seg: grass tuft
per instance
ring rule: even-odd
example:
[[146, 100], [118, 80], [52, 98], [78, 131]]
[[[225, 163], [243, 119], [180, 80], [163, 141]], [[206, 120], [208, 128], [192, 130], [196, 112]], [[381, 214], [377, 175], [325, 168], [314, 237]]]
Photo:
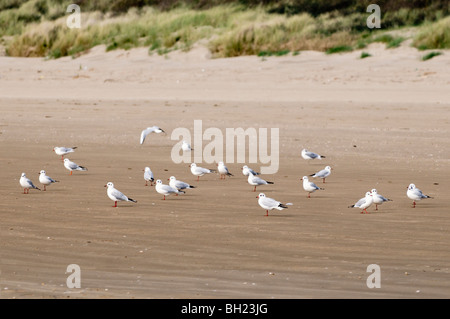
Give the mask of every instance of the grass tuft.
[[424, 55], [422, 58], [422, 61], [426, 61], [436, 56], [442, 55], [442, 53], [443, 52], [433, 51], [429, 53]]

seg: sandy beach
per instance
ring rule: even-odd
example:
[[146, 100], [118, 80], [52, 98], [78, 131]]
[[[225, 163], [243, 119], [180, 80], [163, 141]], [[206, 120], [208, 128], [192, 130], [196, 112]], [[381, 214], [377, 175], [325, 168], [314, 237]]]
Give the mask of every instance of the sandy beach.
[[[208, 50], [198, 45], [192, 51], [149, 56], [147, 48], [106, 52], [102, 45], [77, 58], [66, 57], [58, 59], [0, 57], [0, 217], [0, 298], [386, 298], [448, 298], [450, 294], [450, 192], [450, 93], [450, 52], [424, 62], [419, 59], [423, 54], [405, 43], [400, 48], [388, 50], [381, 44], [373, 44], [365, 49], [372, 57], [360, 60], [361, 51], [330, 55], [319, 52], [306, 51], [294, 56], [260, 58], [255, 56], [211, 60]], [[279, 171], [262, 177], [275, 183], [258, 187], [255, 193], [241, 172], [242, 162], [226, 163], [233, 176], [221, 181], [216, 173], [204, 176], [197, 182], [186, 163], [175, 164], [171, 158], [172, 147], [179, 141], [170, 139], [175, 128], [186, 128], [193, 132], [195, 120], [202, 120], [203, 130], [216, 127], [225, 134], [226, 128], [279, 128]], [[152, 186], [145, 186], [142, 169], [150, 165], [155, 177], [167, 184], [171, 175], [198, 187], [178, 196], [169, 196], [164, 201]], [[358, 208], [347, 208], [374, 188], [394, 201], [368, 208], [369, 214], [361, 214]], [[313, 180], [325, 190], [314, 192], [309, 200], [300, 180], [329, 164], [334, 170], [324, 184], [319, 178]], [[38, 176], [42, 169], [59, 182], [42, 191], [32, 190], [26, 195], [19, 184], [22, 171], [40, 188]], [[89, 170], [70, 175], [52, 149], [56, 146], [77, 146], [76, 151], [66, 157]], [[257, 203], [259, 191], [284, 203], [293, 203], [288, 209], [266, 213]], [[138, 203], [122, 202], [114, 209], [103, 185], [112, 181], [117, 188]], [[68, 288], [66, 268], [75, 263], [81, 268], [81, 288]], [[411, 182], [432, 198], [420, 201], [414, 209], [405, 189]], [[370, 264], [379, 264], [381, 271], [381, 288], [367, 288]], [[153, 134], [140, 146], [138, 137], [143, 128], [159, 125], [167, 134]], [[323, 160], [305, 161], [299, 156], [303, 147], [327, 156]], [[248, 164], [258, 171], [265, 163]], [[215, 169], [215, 163], [199, 163]]]

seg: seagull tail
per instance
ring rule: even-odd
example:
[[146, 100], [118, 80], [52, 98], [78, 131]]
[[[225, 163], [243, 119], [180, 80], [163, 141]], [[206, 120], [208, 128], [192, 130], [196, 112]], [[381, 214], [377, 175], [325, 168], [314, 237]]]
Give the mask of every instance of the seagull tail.
[[82, 166], [78, 166], [78, 169], [82, 171], [87, 171], [88, 169], [87, 168]]
[[352, 206], [348, 206], [348, 208], [354, 208], [356, 206], [354, 205], [350, 205]]
[[266, 181], [268, 184], [274, 184], [274, 182]]
[[278, 207], [285, 208], [287, 209], [288, 207], [285, 205], [281, 203], [280, 203]]
[[137, 203], [137, 201], [133, 199], [129, 198], [128, 197], [128, 201], [130, 201], [136, 203]]

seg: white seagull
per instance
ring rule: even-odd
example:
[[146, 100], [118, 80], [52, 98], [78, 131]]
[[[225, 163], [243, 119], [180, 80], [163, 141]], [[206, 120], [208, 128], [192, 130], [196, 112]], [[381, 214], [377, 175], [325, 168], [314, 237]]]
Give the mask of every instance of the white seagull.
[[74, 150], [78, 147], [70, 147], [72, 148], [64, 147], [54, 147], [53, 151], [58, 155], [61, 155], [61, 159], [64, 160], [64, 155], [74, 152]]
[[260, 175], [260, 173], [259, 172], [255, 172], [254, 170], [250, 168], [246, 165], [245, 164], [242, 168], [242, 172], [244, 176], [248, 176], [250, 171], [253, 175], [257, 176], [255, 175]]
[[190, 151], [194, 149], [190, 147], [192, 146], [188, 143], [189, 142], [184, 141], [183, 140], [182, 145], [181, 147], [183, 151]]
[[414, 209], [416, 205], [416, 201], [420, 201], [422, 199], [431, 198], [433, 198], [427, 195], [424, 195], [420, 189], [416, 188], [415, 184], [410, 184], [408, 187], [407, 194], [408, 198], [412, 199], [413, 201], [413, 207]]
[[218, 167], [218, 171], [220, 175], [220, 179], [225, 179], [227, 175], [228, 176], [234, 176], [234, 175], [230, 173], [228, 169], [225, 165], [224, 162], [220, 161], [217, 165]]
[[282, 210], [288, 207], [280, 202], [268, 197], [263, 193], [261, 193], [255, 198], [258, 198], [258, 203], [262, 208], [266, 210], [266, 216], [268, 216], [269, 209], [270, 210], [276, 209], [278, 210]]
[[256, 190], [256, 186], [262, 185], [273, 184], [275, 183], [268, 181], [267, 181], [254, 175], [250, 172], [249, 171], [248, 179], [248, 183], [253, 186], [254, 186], [254, 193]]
[[331, 173], [332, 168], [330, 166], [326, 166], [323, 170], [320, 170], [320, 171], [310, 175], [311, 176], [315, 178], [321, 178], [323, 179], [323, 183], [325, 183], [325, 180]]
[[153, 186], [154, 178], [153, 174], [150, 168], [151, 167], [145, 167], [144, 172], [144, 178], [146, 182], [145, 186], [148, 186], [148, 182], [150, 181], [151, 185], [149, 186]]
[[117, 207], [117, 202], [120, 201], [130, 201], [136, 203], [138, 202], [126, 196], [121, 192], [118, 190], [114, 188], [114, 184], [112, 182], [108, 182], [104, 187], [107, 187], [107, 194], [109, 198], [115, 202], [115, 205], [112, 207]]
[[199, 180], [199, 176], [200, 177], [206, 174], [212, 173], [216, 171], [212, 169], [209, 169], [197, 166], [195, 163], [191, 163], [193, 164], [190, 164], [191, 173], [196, 176], [198, 177], [197, 180], [198, 182]]
[[372, 189], [371, 191], [373, 200], [373, 202], [376, 206], [376, 210], [378, 210], [378, 206], [387, 201], [393, 201], [390, 199], [386, 198], [380, 194], [379, 195], [376, 189]]
[[164, 197], [163, 199], [165, 200], [165, 196], [171, 195], [172, 194], [176, 194], [176, 195], [185, 193], [184, 191], [180, 191], [172, 186], [163, 184], [161, 180], [158, 179], [156, 182], [156, 186], [155, 188], [158, 193], [163, 195]]
[[72, 175], [73, 170], [83, 171], [87, 171], [87, 168], [79, 165], [71, 161], [67, 158], [65, 158], [64, 161], [64, 165], [66, 169], [70, 170], [70, 174], [68, 175]]
[[171, 176], [168, 180], [170, 181], [168, 185], [179, 190], [196, 188], [196, 187], [182, 181], [176, 179], [175, 176]]
[[39, 188], [35, 186], [31, 180], [27, 178], [25, 173], [22, 173], [19, 182], [22, 187], [23, 189], [24, 187], [24, 194], [28, 194], [29, 193], [29, 189], [31, 188], [35, 189], [40, 190]]
[[301, 156], [306, 160], [320, 159], [325, 158], [325, 156], [317, 154], [318, 153], [311, 152], [305, 149], [303, 149], [301, 153]]
[[141, 132], [140, 139], [140, 144], [143, 144], [147, 135], [153, 132], [156, 133], [165, 133], [164, 130], [163, 130], [157, 126], [153, 126], [145, 129]]
[[308, 196], [306, 197], [310, 198], [310, 194], [316, 191], [317, 190], [324, 190], [324, 189], [319, 187], [315, 184], [312, 182], [310, 182], [307, 176], [305, 176], [302, 178], [303, 182], [303, 187], [306, 192], [308, 192]]
[[46, 171], [45, 170], [41, 170], [39, 174], [39, 181], [43, 186], [44, 184], [44, 189], [42, 190], [46, 191], [46, 186], [48, 186], [53, 183], [58, 182], [60, 181], [55, 180], [50, 177], [46, 175]]
[[367, 215], [368, 213], [366, 209], [371, 206], [373, 202], [373, 198], [371, 192], [366, 192], [365, 197], [360, 199], [360, 200], [353, 205], [349, 206], [349, 208], [351, 208], [355, 207], [360, 208], [364, 211], [361, 212], [362, 215], [365, 212]]

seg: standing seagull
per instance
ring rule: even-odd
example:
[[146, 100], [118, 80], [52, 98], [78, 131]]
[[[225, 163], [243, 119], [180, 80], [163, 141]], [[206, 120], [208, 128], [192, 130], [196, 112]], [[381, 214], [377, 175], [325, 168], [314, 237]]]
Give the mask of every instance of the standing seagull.
[[46, 191], [46, 186], [48, 186], [53, 183], [58, 182], [60, 181], [55, 180], [48, 176], [46, 174], [45, 170], [41, 170], [39, 175], [39, 179], [40, 183], [44, 185], [44, 189], [42, 190]]
[[156, 133], [165, 133], [164, 130], [163, 130], [157, 126], [153, 126], [145, 129], [141, 132], [140, 139], [140, 144], [143, 144], [147, 135], [153, 132]]
[[176, 179], [175, 176], [171, 176], [168, 180], [170, 181], [168, 185], [179, 190], [187, 189], [196, 188], [196, 187], [182, 181]]
[[182, 145], [181, 147], [183, 151], [190, 151], [194, 150], [188, 142], [184, 141], [183, 140]]
[[114, 188], [114, 184], [112, 182], [108, 182], [104, 187], [107, 187], [107, 194], [110, 199], [114, 201], [115, 201], [115, 205], [112, 207], [117, 207], [117, 202], [120, 201], [130, 201], [136, 203], [138, 202], [126, 196], [121, 192], [118, 190]]
[[361, 212], [362, 215], [365, 212], [367, 215], [368, 213], [366, 209], [371, 206], [373, 202], [373, 198], [371, 192], [366, 192], [365, 197], [360, 199], [360, 200], [353, 205], [349, 206], [349, 208], [351, 208], [355, 207], [360, 208], [364, 211]]
[[280, 202], [268, 197], [263, 193], [261, 193], [255, 198], [258, 198], [258, 203], [262, 208], [266, 210], [266, 216], [268, 216], [268, 211], [273, 209], [282, 210], [288, 207]]
[[64, 155], [74, 152], [74, 151], [77, 147], [68, 148], [66, 147], [54, 147], [53, 151], [58, 155], [61, 155], [61, 159], [64, 160]]
[[218, 164], [218, 171], [220, 175], [220, 179], [225, 179], [227, 175], [228, 176], [234, 176], [234, 175], [230, 173], [228, 169], [225, 165], [224, 162], [220, 161]]
[[203, 175], [215, 172], [216, 171], [212, 169], [208, 169], [201, 167], [197, 166], [195, 163], [191, 163], [193, 164], [190, 164], [191, 173], [196, 176], [198, 177], [197, 180], [198, 182], [200, 176], [204, 176]]
[[378, 210], [378, 205], [380, 205], [384, 202], [389, 201], [393, 201], [390, 199], [386, 198], [380, 194], [379, 195], [376, 189], [372, 189], [371, 191], [373, 200], [373, 202], [376, 206], [376, 210]]
[[311, 152], [305, 149], [303, 149], [301, 153], [302, 157], [306, 160], [320, 159], [325, 158], [325, 156], [317, 154], [318, 153]]
[[259, 172], [255, 172], [254, 170], [250, 168], [246, 165], [245, 164], [242, 168], [242, 172], [244, 176], [248, 176], [249, 174], [249, 172], [256, 176], [256, 175], [260, 175], [260, 173]]
[[320, 170], [319, 172], [309, 175], [315, 178], [318, 177], [323, 179], [323, 183], [325, 183], [325, 180], [331, 173], [332, 168], [330, 166], [326, 166], [323, 170]]
[[183, 191], [179, 191], [178, 189], [168, 185], [163, 184], [161, 180], [158, 179], [156, 182], [156, 188], [155, 186], [156, 191], [164, 196], [163, 200], [165, 200], [165, 196], [166, 196], [173, 194], [177, 194], [175, 195], [186, 193]]
[[145, 167], [144, 172], [144, 178], [146, 182], [145, 186], [149, 186], [148, 185], [149, 180], [151, 183], [150, 187], [151, 186], [153, 186], [154, 178], [153, 174], [150, 168], [151, 167]]
[[316, 191], [317, 190], [322, 190], [324, 189], [317, 186], [317, 185], [312, 182], [310, 182], [307, 176], [305, 176], [302, 178], [303, 182], [303, 187], [306, 192], [308, 192], [308, 196], [306, 197], [310, 198], [310, 195], [311, 193]]
[[248, 179], [248, 183], [253, 186], [254, 186], [254, 188], [253, 192], [257, 191], [256, 190], [256, 186], [262, 185], [273, 184], [275, 183], [271, 182], [262, 179], [254, 175], [250, 172], [249, 171]]
[[31, 188], [35, 189], [40, 190], [39, 188], [35, 186], [31, 180], [27, 178], [25, 173], [22, 173], [21, 176], [20, 181], [19, 181], [21, 186], [24, 188], [24, 194], [28, 194], [29, 193], [29, 189]]
[[416, 188], [415, 184], [410, 184], [408, 188], [407, 193], [408, 198], [412, 199], [413, 201], [413, 208], [415, 208], [416, 204], [415, 200], [416, 201], [420, 201], [422, 199], [431, 198], [433, 198], [427, 195], [424, 195], [420, 189]]
[[73, 170], [83, 171], [87, 171], [87, 168], [79, 165], [71, 161], [67, 158], [65, 158], [64, 161], [64, 165], [66, 169], [70, 170], [70, 175], [72, 175]]

